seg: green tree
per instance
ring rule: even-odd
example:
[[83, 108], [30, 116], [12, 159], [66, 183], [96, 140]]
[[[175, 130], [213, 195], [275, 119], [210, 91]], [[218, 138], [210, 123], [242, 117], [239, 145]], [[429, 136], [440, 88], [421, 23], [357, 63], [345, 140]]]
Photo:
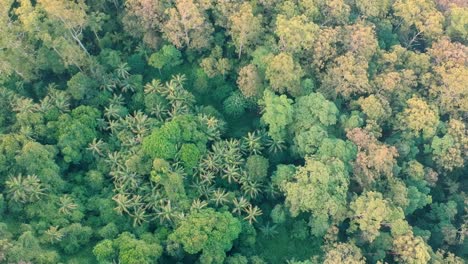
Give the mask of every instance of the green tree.
[[247, 158], [246, 166], [246, 170], [249, 178], [256, 181], [260, 181], [261, 182], [266, 180], [269, 164], [269, 163], [268, 159], [264, 158], [263, 156], [257, 155], [252, 155]]
[[237, 239], [241, 231], [241, 223], [229, 213], [227, 212], [222, 213], [214, 211], [213, 209], [203, 209], [199, 211], [191, 213], [168, 238], [171, 241], [182, 244], [185, 251], [191, 254], [202, 252], [200, 259], [201, 262], [206, 263], [223, 263], [225, 256], [225, 251], [231, 249], [233, 240]]
[[337, 58], [336, 58], [332, 66], [327, 69], [327, 72], [322, 81], [322, 85], [320, 89], [323, 93], [332, 97], [340, 95], [347, 99], [348, 99], [353, 95], [361, 95], [370, 92], [371, 88], [368, 78], [368, 62], [367, 62], [349, 52]]
[[229, 21], [229, 25], [228, 29], [231, 37], [237, 50], [239, 59], [241, 57], [243, 50], [254, 44], [259, 38], [262, 31], [261, 17], [254, 15], [251, 4], [247, 2], [245, 2], [240, 6], [238, 11], [230, 15], [228, 19]]
[[150, 235], [144, 234], [143, 239], [136, 239], [134, 235], [125, 231], [116, 238], [117, 239], [111, 240], [107, 239], [100, 242], [93, 248], [93, 253], [100, 263], [110, 263], [117, 260], [121, 263], [125, 264], [150, 263], [154, 263], [162, 254], [162, 248], [159, 244], [156, 238], [155, 238]]
[[53, 124], [54, 129], [58, 129], [57, 145], [60, 149], [66, 163], [77, 163], [82, 160], [86, 147], [93, 139], [97, 137], [97, 120], [101, 113], [96, 109], [92, 107], [83, 105], [76, 108], [69, 114], [64, 114], [60, 116], [57, 122]]
[[280, 93], [285, 93], [287, 92], [293, 96], [297, 96], [301, 94], [301, 79], [304, 75], [304, 72], [299, 64], [294, 59], [289, 53], [282, 52], [271, 59], [268, 63], [266, 70], [266, 77], [269, 81], [271, 87], [273, 91]]
[[148, 64], [156, 68], [160, 71], [165, 68], [171, 69], [172, 68], [179, 65], [183, 62], [182, 59], [182, 53], [176, 48], [172, 45], [165, 45], [157, 52], [153, 53], [150, 57], [148, 61]]
[[286, 138], [287, 132], [287, 126], [292, 122], [293, 118], [293, 107], [292, 105], [293, 101], [284, 95], [279, 96], [275, 94], [269, 90], [265, 90], [263, 98], [261, 104], [264, 108], [263, 110], [262, 121], [269, 126], [268, 134], [273, 140], [278, 141], [282, 141]]
[[323, 264], [336, 264], [340, 263], [355, 264], [362, 264], [366, 263], [366, 258], [362, 255], [361, 250], [353, 243], [350, 242], [346, 243], [336, 243], [330, 246], [326, 247], [326, 252]]
[[431, 107], [423, 100], [419, 98], [413, 97], [407, 101], [407, 107], [401, 114], [399, 122], [402, 130], [406, 131], [409, 135], [417, 137], [421, 136], [425, 139], [430, 139], [435, 135], [436, 131], [439, 121], [439, 116], [437, 112], [431, 109]]
[[468, 12], [468, 7], [466, 6], [464, 7], [454, 7], [450, 8], [449, 23], [449, 24], [446, 30], [448, 34], [452, 39], [459, 40], [463, 43], [468, 43], [468, 30], [466, 26], [467, 22]]
[[[150, 135], [143, 139], [142, 147], [145, 153], [152, 158], [175, 159], [178, 152], [181, 151], [179, 146], [184, 143], [193, 143], [198, 149], [200, 154], [205, 152], [208, 139], [206, 132], [206, 128], [196, 117], [189, 115], [182, 115], [176, 117], [170, 121], [165, 123], [159, 128], [155, 128]], [[190, 167], [193, 162], [193, 160], [191, 164], [186, 164]]]
[[280, 14], [276, 18], [276, 28], [275, 33], [279, 39], [279, 44], [282, 49], [288, 52], [295, 54], [304, 54], [305, 51], [309, 51], [313, 46], [314, 41], [317, 33], [319, 29], [318, 25], [308, 21], [307, 17], [305, 15], [297, 16], [288, 19], [286, 16]]
[[428, 246], [421, 237], [415, 236], [412, 233], [396, 237], [393, 242], [393, 249], [396, 254], [395, 260], [405, 263], [418, 264], [428, 263], [431, 258], [429, 252], [429, 248]]
[[379, 234], [381, 226], [386, 225], [391, 226], [392, 221], [398, 220], [396, 218], [400, 219], [404, 217], [401, 209], [393, 207], [390, 202], [384, 199], [381, 193], [369, 191], [363, 194], [350, 204], [351, 214], [351, 224], [349, 230], [352, 232], [358, 230], [362, 231], [362, 236], [368, 241], [372, 242]]
[[296, 216], [301, 212], [310, 212], [312, 215], [311, 219], [312, 233], [317, 236], [324, 235], [329, 226], [333, 223], [338, 223], [345, 218], [347, 202], [347, 193], [349, 182], [346, 170], [342, 161], [334, 159], [326, 160], [318, 160], [312, 157], [308, 157], [304, 166], [298, 168], [291, 182], [286, 183], [284, 189], [285, 189], [286, 203], [289, 207], [292, 216]]

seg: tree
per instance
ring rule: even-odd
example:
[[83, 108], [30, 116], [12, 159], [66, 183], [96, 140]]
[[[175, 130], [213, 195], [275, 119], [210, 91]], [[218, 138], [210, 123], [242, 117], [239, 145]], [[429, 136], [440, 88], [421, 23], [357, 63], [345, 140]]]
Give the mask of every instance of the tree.
[[301, 91], [301, 78], [305, 75], [301, 67], [294, 59], [289, 53], [282, 52], [272, 58], [269, 62], [266, 69], [266, 78], [268, 79], [271, 86], [272, 90], [279, 93], [283, 93], [287, 92], [292, 95], [296, 96], [300, 95]]
[[362, 21], [358, 21], [357, 23], [347, 26], [343, 29], [344, 31], [343, 41], [345, 49], [353, 54], [358, 58], [365, 58], [366, 60], [370, 60], [377, 50], [378, 46], [377, 40], [375, 34], [375, 30], [373, 24], [366, 24]]
[[321, 93], [311, 93], [309, 95], [298, 97], [294, 106], [294, 118], [293, 122], [290, 126], [290, 130], [295, 134], [294, 141], [294, 146], [295, 150], [299, 155], [304, 156], [307, 154], [314, 154], [321, 143], [323, 139], [327, 138], [328, 136], [327, 128], [333, 125], [337, 122], [337, 118], [338, 110], [334, 104], [326, 99]]
[[351, 9], [349, 5], [343, 0], [333, 0], [329, 1], [325, 0], [318, 0], [317, 2], [320, 12], [320, 20], [323, 25], [329, 24], [338, 25], [347, 23], [349, 19]]
[[424, 36], [430, 39], [433, 39], [442, 34], [444, 18], [442, 14], [437, 10], [433, 1], [425, 0], [418, 0], [414, 1], [406, 0], [398, 0], [393, 3], [393, 8], [396, 16], [401, 18], [404, 29], [407, 30], [413, 25], [417, 31], [407, 43], [408, 47], [412, 44], [420, 34], [424, 34]]
[[97, 87], [97, 82], [81, 72], [79, 72], [73, 76], [67, 83], [68, 89], [68, 91], [72, 98], [76, 100], [81, 100], [85, 98], [87, 98], [92, 94], [94, 94], [95, 90]]
[[244, 114], [247, 107], [247, 102], [243, 95], [239, 92], [235, 90], [223, 103], [223, 109], [227, 116], [237, 118], [243, 115]]
[[261, 17], [254, 15], [251, 4], [246, 2], [240, 6], [238, 11], [229, 16], [229, 28], [228, 26], [229, 33], [235, 45], [238, 52], [238, 57], [240, 58], [243, 50], [244, 50], [256, 42], [259, 38], [262, 31]]
[[388, 101], [384, 97], [380, 96], [376, 96], [372, 94], [366, 97], [360, 97], [357, 101], [363, 112], [367, 118], [367, 123], [375, 122], [377, 124], [381, 124], [390, 118], [392, 109], [391, 108]]
[[339, 31], [334, 28], [324, 28], [319, 30], [317, 34], [316, 39], [314, 43], [312, 55], [312, 62], [315, 68], [316, 72], [323, 70], [328, 62], [335, 58], [338, 52], [336, 45], [338, 41], [338, 35]]
[[333, 97], [337, 95], [342, 95], [345, 99], [349, 99], [353, 95], [362, 95], [370, 92], [371, 88], [368, 78], [368, 63], [364, 60], [363, 60], [349, 52], [335, 59], [335, 60], [332, 66], [328, 68], [327, 72], [323, 78], [322, 82], [321, 91], [329, 97]]
[[228, 212], [221, 213], [217, 212], [212, 209], [203, 209], [197, 212], [192, 212], [168, 238], [171, 241], [182, 244], [185, 251], [191, 254], [195, 254], [201, 251], [202, 253], [200, 261], [204, 263], [223, 263], [225, 256], [225, 251], [229, 250], [232, 246], [232, 242], [237, 238], [241, 231], [241, 223]]
[[417, 137], [421, 136], [425, 139], [430, 139], [435, 135], [436, 131], [439, 121], [439, 116], [437, 112], [432, 109], [425, 101], [417, 97], [413, 97], [407, 101], [407, 108], [401, 113], [399, 122], [402, 130], [403, 130], [410, 135]]
[[385, 16], [388, 12], [390, 7], [391, 1], [387, 0], [370, 2], [365, 0], [355, 0], [355, 4], [358, 9], [363, 15], [373, 17], [385, 17]]
[[91, 227], [83, 226], [79, 223], [75, 223], [68, 226], [61, 229], [61, 230], [64, 235], [64, 237], [59, 243], [63, 250], [69, 254], [77, 253], [83, 247], [88, 244], [93, 232]]
[[263, 98], [261, 103], [264, 108], [262, 117], [262, 121], [269, 126], [268, 134], [272, 139], [276, 141], [280, 141], [284, 140], [287, 134], [287, 126], [292, 122], [293, 116], [293, 107], [292, 105], [293, 101], [284, 95], [279, 96], [275, 94], [269, 90], [265, 90]]
[[459, 40], [463, 43], [467, 44], [468, 42], [468, 30], [466, 27], [468, 12], [468, 7], [464, 6], [466, 7], [454, 7], [450, 8], [449, 23], [449, 24], [446, 30], [448, 34], [452, 39]]
[[193, 169], [197, 166], [200, 159], [201, 155], [200, 149], [195, 144], [191, 143], [187, 144], [182, 144], [180, 151], [180, 159], [184, 165], [185, 168], [189, 170]]
[[58, 133], [57, 137], [58, 141], [57, 145], [60, 149], [64, 157], [65, 162], [70, 163], [77, 163], [82, 160], [86, 147], [93, 139], [97, 137], [97, 120], [100, 114], [98, 110], [92, 107], [83, 105], [76, 108], [70, 114], [64, 114], [60, 116], [58, 121], [53, 125], [57, 127]]
[[112, 240], [107, 239], [100, 242], [93, 248], [93, 253], [100, 263], [109, 263], [117, 260], [123, 264], [135, 264], [140, 263], [145, 264], [154, 263], [162, 255], [162, 248], [158, 243], [157, 239], [148, 234], [144, 234], [142, 239], [138, 239], [132, 234], [128, 232], [124, 232], [117, 237], [116, 239]]
[[[383, 225], [391, 226], [391, 222], [404, 217], [401, 209], [397, 208], [393, 208], [389, 201], [384, 199], [381, 193], [371, 191], [363, 194], [350, 204], [351, 214], [351, 221], [349, 231], [361, 230], [363, 239], [371, 242], [379, 235], [380, 229]], [[391, 219], [396, 217], [397, 215], [397, 219]]]
[[125, 2], [125, 14], [122, 20], [126, 32], [133, 36], [139, 37], [143, 36], [144, 42], [154, 48], [158, 42], [157, 32], [161, 30], [163, 23], [166, 18], [165, 9], [167, 5], [166, 1], [156, 0], [147, 0], [143, 1], [135, 0], [130, 0]]
[[165, 45], [157, 52], [153, 53], [150, 57], [148, 61], [148, 64], [156, 68], [160, 71], [164, 68], [168, 68], [170, 69], [181, 64], [183, 62], [181, 53], [177, 48], [172, 45]]
[[370, 185], [377, 179], [383, 175], [390, 179], [393, 175], [393, 170], [396, 163], [395, 157], [398, 157], [398, 152], [396, 148], [392, 146], [387, 146], [381, 143], [373, 136], [367, 132], [359, 128], [355, 128], [348, 131], [347, 136], [358, 148], [358, 152], [354, 166], [354, 172], [355, 180], [364, 188]]
[[285, 16], [280, 14], [276, 18], [276, 28], [275, 33], [279, 39], [279, 44], [282, 51], [288, 52], [294, 54], [304, 54], [304, 52], [310, 50], [313, 46], [315, 39], [317, 33], [319, 29], [318, 25], [308, 21], [306, 15], [296, 16], [289, 19]]
[[22, 27], [21, 22], [13, 21], [10, 11], [15, 0], [5, 0], [0, 8], [0, 26], [2, 29], [2, 36], [0, 39], [0, 44], [3, 48], [0, 52], [0, 57], [2, 60], [2, 64], [0, 64], [0, 74], [1, 74], [7, 77], [11, 76], [15, 74], [26, 80], [30, 80], [36, 77], [37, 64], [36, 57], [34, 54], [34, 44], [21, 36], [25, 31]]
[[203, 49], [209, 47], [211, 40], [211, 34], [213, 31], [213, 27], [208, 21], [203, 9], [198, 6], [193, 0], [175, 0], [175, 7], [166, 10], [169, 18], [165, 22], [162, 28], [164, 34], [169, 41], [178, 48], [185, 47], [193, 49]]
[[248, 65], [241, 68], [239, 72], [237, 80], [237, 84], [239, 88], [243, 95], [247, 98], [259, 99], [262, 96], [264, 87], [262, 83], [263, 81], [261, 76], [256, 66], [252, 64], [248, 64]]
[[262, 156], [258, 155], [252, 155], [247, 158], [246, 167], [247, 173], [249, 178], [256, 181], [262, 182], [266, 180], [269, 164], [269, 163], [268, 159], [267, 159]]
[[286, 204], [289, 206], [292, 217], [296, 216], [301, 212], [310, 212], [312, 215], [311, 219], [312, 233], [317, 236], [323, 235], [332, 223], [338, 223], [344, 219], [346, 211], [347, 199], [346, 199], [349, 182], [347, 174], [343, 162], [336, 159], [322, 160], [318, 160], [312, 157], [308, 157], [304, 166], [298, 168], [292, 180], [284, 185], [286, 200]]
[[31, 141], [24, 144], [21, 150], [17, 152], [17, 154], [15, 158], [17, 166], [23, 170], [26, 174], [31, 175], [36, 175], [41, 182], [49, 187], [60, 189], [64, 183], [60, 176], [60, 169], [54, 160], [57, 154], [57, 150], [51, 146], [45, 146], [40, 144], [36, 142]]
[[[205, 152], [208, 139], [205, 130], [206, 128], [194, 116], [188, 115], [181, 116], [178, 116], [169, 122], [166, 122], [162, 127], [154, 129], [150, 135], [143, 139], [143, 143], [142, 145], [144, 152], [152, 158], [175, 159], [177, 154], [180, 150], [179, 145], [183, 143], [192, 143], [196, 145], [200, 154]], [[188, 166], [194, 165], [192, 164]]]
[[428, 263], [431, 258], [429, 252], [429, 248], [422, 238], [414, 235], [412, 233], [396, 237], [393, 242], [393, 249], [396, 254], [395, 260], [405, 263], [419, 264]]
[[323, 264], [336, 264], [340, 263], [353, 264], [362, 264], [366, 263], [366, 258], [362, 254], [360, 249], [352, 242], [346, 243], [336, 243], [332, 245], [326, 247], [326, 251], [325, 258]]
[[83, 51], [88, 54], [87, 49], [81, 41], [80, 37], [81, 37], [83, 28], [87, 26], [86, 23], [87, 23], [86, 4], [82, 1], [62, 3], [61, 1], [55, 0], [40, 0], [38, 1], [44, 9], [52, 19], [56, 19], [60, 21], [68, 31], [73, 40], [76, 41]]
[[468, 133], [464, 123], [455, 119], [449, 120], [447, 132], [442, 138], [437, 136], [433, 138], [431, 146], [433, 151], [432, 150], [433, 159], [437, 165], [443, 168], [448, 171], [450, 171], [458, 167], [463, 167], [467, 156], [466, 154], [468, 151], [467, 143], [468, 139]]
[[461, 116], [464, 112], [468, 111], [468, 104], [466, 98], [468, 98], [468, 90], [463, 84], [468, 81], [468, 68], [463, 66], [459, 67], [453, 67], [449, 68], [443, 67], [438, 67], [434, 70], [438, 75], [436, 81], [432, 87], [431, 85], [430, 91], [435, 97], [440, 106], [441, 113], [449, 113], [455, 116]]

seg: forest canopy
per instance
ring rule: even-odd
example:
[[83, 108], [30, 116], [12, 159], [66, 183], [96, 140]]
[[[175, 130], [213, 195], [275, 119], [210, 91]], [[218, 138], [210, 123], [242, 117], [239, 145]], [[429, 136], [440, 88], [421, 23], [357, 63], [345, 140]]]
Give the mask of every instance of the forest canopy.
[[283, 263], [293, 264], [354, 263], [462, 264], [468, 259], [468, 115], [468, 1], [460, 0], [253, 0], [0, 0], [0, 263], [141, 264], [159, 263], [244, 264]]

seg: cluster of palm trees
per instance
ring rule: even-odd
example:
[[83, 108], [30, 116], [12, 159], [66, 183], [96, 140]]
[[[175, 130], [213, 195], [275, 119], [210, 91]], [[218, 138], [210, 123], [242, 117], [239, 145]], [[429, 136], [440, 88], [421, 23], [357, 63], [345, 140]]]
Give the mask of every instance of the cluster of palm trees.
[[39, 200], [41, 196], [45, 194], [43, 186], [39, 178], [35, 175], [30, 175], [24, 176], [21, 174], [11, 177], [5, 182], [6, 190], [7, 197], [13, 201], [21, 203], [29, 203], [34, 202]]
[[[243, 138], [223, 140], [220, 136], [224, 126], [223, 121], [209, 114], [201, 113], [201, 109], [194, 107], [194, 96], [182, 87], [186, 78], [182, 75], [177, 75], [164, 84], [155, 79], [144, 86], [145, 100], [156, 99], [151, 102], [145, 102], [146, 109], [129, 114], [125, 105], [126, 97], [117, 91], [105, 108], [101, 128], [110, 131], [108, 140], [96, 139], [89, 143], [88, 149], [97, 159], [102, 159], [108, 164], [109, 172], [114, 184], [114, 195], [112, 199], [116, 205], [115, 209], [118, 213], [132, 216], [134, 226], [155, 220], [164, 225], [173, 226], [192, 210], [199, 210], [208, 206], [229, 208], [231, 212], [252, 224], [262, 215], [262, 210], [253, 203], [259, 202], [263, 194], [274, 197], [277, 191], [274, 185], [266, 185], [250, 176], [245, 167], [245, 161], [248, 156], [266, 153], [275, 153], [282, 150], [282, 143], [272, 143], [264, 129], [247, 133]], [[144, 137], [148, 135], [153, 127], [171, 120], [176, 116], [186, 114], [197, 115], [199, 122], [205, 126], [207, 135], [210, 141], [210, 149], [202, 158], [193, 173], [187, 172], [176, 158], [171, 163], [171, 173], [175, 173], [190, 183], [188, 189], [193, 203], [188, 206], [180, 202], [167, 199], [163, 186], [149, 180], [149, 172], [142, 173], [129, 166], [129, 160], [137, 156], [144, 160], [141, 150], [141, 143]], [[118, 79], [129, 78], [127, 65], [121, 65], [112, 75]], [[152, 162], [149, 160], [141, 162]]]

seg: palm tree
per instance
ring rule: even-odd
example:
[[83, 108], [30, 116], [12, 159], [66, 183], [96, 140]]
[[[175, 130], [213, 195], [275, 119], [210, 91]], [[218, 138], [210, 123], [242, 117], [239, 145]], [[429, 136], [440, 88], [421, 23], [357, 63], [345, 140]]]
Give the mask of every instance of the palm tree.
[[109, 104], [113, 104], [114, 105], [119, 106], [119, 107], [124, 105], [124, 99], [122, 95], [120, 94], [116, 94], [114, 93], [112, 98], [110, 99], [109, 100]]
[[249, 204], [247, 200], [243, 197], [239, 197], [241, 198], [234, 198], [232, 201], [233, 206], [232, 213], [237, 213], [235, 214], [241, 215], [241, 214], [248, 205]]
[[149, 194], [145, 195], [144, 200], [145, 203], [148, 209], [155, 211], [160, 205], [162, 201], [163, 196], [159, 190], [158, 187], [152, 187]]
[[95, 137], [91, 143], [89, 143], [87, 150], [91, 151], [93, 155], [103, 156], [103, 151], [102, 153], [104, 146], [105, 148], [105, 144], [101, 139], [97, 139]]
[[256, 198], [261, 192], [261, 184], [258, 182], [249, 180], [245, 180], [240, 184], [242, 184], [241, 189], [243, 192], [245, 194], [252, 199], [256, 199]]
[[131, 207], [132, 203], [131, 199], [129, 198], [128, 194], [121, 193], [117, 193], [119, 194], [114, 195], [112, 199], [113, 200], [116, 202], [117, 206], [117, 207], [113, 208], [120, 214], [124, 214], [122, 213], [124, 212], [129, 214], [129, 208]]
[[244, 209], [244, 212], [248, 214], [246, 215], [248, 216], [244, 217], [244, 220], [248, 220], [251, 225], [253, 223], [251, 222], [256, 222], [257, 220], [256, 218], [261, 215], [262, 215], [262, 211], [256, 206], [252, 206], [250, 203], [248, 207]]
[[121, 91], [125, 93], [130, 91], [131, 92], [135, 92], [135, 85], [129, 80], [131, 79], [125, 79], [121, 81], [119, 81], [120, 88], [121, 86]]
[[226, 141], [225, 140], [226, 147], [226, 151], [224, 154], [224, 162], [228, 164], [239, 165], [243, 163], [243, 161], [241, 151], [241, 145], [239, 140], [235, 139], [230, 139]]
[[115, 71], [116, 71], [117, 76], [122, 79], [126, 79], [130, 76], [129, 71], [131, 70], [130, 66], [126, 63], [123, 63], [119, 64]]
[[36, 175], [28, 175], [24, 178], [21, 174], [14, 177], [10, 177], [10, 179], [5, 182], [6, 188], [7, 188], [6, 193], [13, 201], [23, 203], [33, 202], [39, 200], [40, 196], [44, 194], [43, 192], [43, 188], [40, 181]]
[[154, 115], [159, 121], [164, 121], [165, 117], [166, 117], [168, 112], [167, 105], [161, 102], [158, 102], [158, 103], [152, 106], [151, 108], [147, 109], [148, 110], [150, 114]]
[[142, 111], [139, 110], [135, 112], [134, 111], [133, 115], [127, 115], [124, 120], [123, 123], [125, 125], [129, 128], [130, 128], [131, 132], [138, 135], [142, 135], [146, 133], [148, 131], [150, 123], [149, 121], [150, 121], [147, 115], [142, 112]]
[[213, 192], [212, 191], [212, 196], [210, 200], [214, 202], [216, 206], [218, 206], [226, 204], [228, 202], [228, 198], [229, 194], [223, 189], [219, 188], [218, 189]]
[[186, 80], [186, 78], [184, 74], [178, 74], [174, 76], [173, 75], [173, 79], [176, 84], [181, 87], [183, 87], [184, 84]]
[[116, 152], [112, 152], [108, 153], [108, 158], [107, 156], [106, 162], [110, 164], [112, 168], [121, 168], [123, 167], [121, 161], [121, 156], [120, 152], [114, 151]]
[[118, 80], [113, 77], [105, 77], [103, 83], [100, 87], [102, 90], [106, 90], [110, 92], [113, 92], [117, 87]]
[[148, 55], [151, 51], [150, 48], [149, 48], [142, 42], [140, 42], [135, 49], [135, 52], [138, 54], [142, 55], [147, 59], [148, 59]]
[[148, 221], [147, 218], [146, 211], [144, 207], [145, 206], [138, 206], [131, 215], [133, 218], [133, 226], [135, 227], [144, 223]]
[[271, 199], [275, 199], [279, 194], [278, 190], [274, 183], [270, 182], [265, 186], [265, 192]]
[[200, 197], [204, 196], [205, 198], [209, 198], [211, 193], [214, 191], [214, 187], [212, 185], [199, 181], [195, 180], [193, 184], [192, 185], [193, 188], [195, 188]]
[[202, 183], [208, 184], [212, 184], [213, 183], [216, 176], [212, 171], [206, 170], [208, 171], [202, 170], [200, 171], [199, 171], [198, 175]]
[[260, 136], [254, 131], [255, 132], [248, 132], [246, 136], [244, 137], [243, 138], [243, 142], [242, 147], [251, 155], [257, 155], [261, 153], [264, 147], [263, 146], [262, 141], [262, 137]]
[[153, 79], [152, 81], [144, 86], [144, 93], [147, 94], [160, 93], [160, 92], [163, 88], [164, 90], [163, 85], [160, 81], [161, 80]]
[[104, 108], [104, 115], [107, 119], [111, 119], [113, 118], [115, 119], [120, 117], [120, 111], [119, 106], [118, 106], [114, 104], [110, 104], [109, 106]]
[[70, 98], [68, 94], [67, 94], [63, 91], [52, 89], [54, 90], [49, 90], [49, 95], [51, 103], [60, 111], [63, 112], [69, 112], [70, 108], [70, 102], [69, 104]]
[[208, 139], [211, 141], [219, 140], [221, 136], [221, 129], [223, 125], [221, 121], [215, 117], [204, 114], [199, 114], [199, 117], [201, 121], [205, 124], [206, 124], [207, 130]]
[[34, 103], [32, 99], [28, 98], [17, 98], [12, 104], [13, 108], [13, 112], [14, 111], [18, 113], [26, 113], [30, 114], [36, 112], [38, 106]]
[[73, 198], [68, 195], [65, 195], [59, 198], [59, 203], [60, 207], [59, 209], [59, 213], [67, 215], [69, 215], [79, 206], [74, 202]]
[[58, 226], [50, 226], [49, 229], [44, 232], [46, 239], [52, 243], [58, 242], [61, 241], [64, 236], [64, 235], [61, 230], [59, 230]]
[[276, 231], [277, 225], [271, 225], [270, 222], [267, 222], [267, 223], [259, 228], [261, 232], [262, 232], [264, 236], [272, 238], [273, 237], [278, 234], [278, 233], [277, 229]]
[[156, 212], [156, 216], [160, 221], [161, 224], [167, 223], [171, 225], [173, 225], [179, 216], [175, 210], [176, 209], [172, 207], [171, 202], [170, 200], [167, 200], [167, 202], [161, 206], [160, 207], [158, 211]]
[[268, 151], [271, 153], [276, 153], [281, 152], [286, 149], [285, 142], [282, 140], [278, 140], [268, 139], [267, 142], [268, 147]]
[[210, 153], [204, 157], [201, 161], [200, 164], [200, 168], [202, 168], [206, 170], [212, 171], [213, 173], [217, 173], [222, 163], [222, 161], [220, 158], [220, 156], [214, 154], [214, 153]]
[[121, 129], [121, 125], [118, 121], [114, 120], [108, 120], [107, 125], [107, 129], [111, 131], [112, 134], [114, 134], [119, 130]]
[[209, 204], [205, 201], [201, 201], [200, 199], [196, 199], [192, 201], [192, 204], [190, 210], [193, 211], [198, 211], [206, 207]]
[[222, 178], [227, 180], [228, 182], [229, 183], [234, 182], [238, 182], [239, 181], [240, 173], [240, 169], [238, 166], [234, 165], [228, 164], [224, 170], [223, 169], [223, 173]]

